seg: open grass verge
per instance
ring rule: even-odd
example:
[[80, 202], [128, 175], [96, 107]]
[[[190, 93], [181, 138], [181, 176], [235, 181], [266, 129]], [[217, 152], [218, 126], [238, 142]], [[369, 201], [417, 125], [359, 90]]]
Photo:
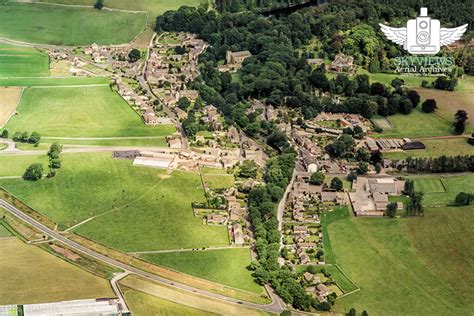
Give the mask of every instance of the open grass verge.
[[195, 276], [236, 288], [252, 292], [259, 294], [264, 293], [262, 287], [255, 283], [250, 271], [245, 268], [251, 263], [250, 253], [248, 248], [236, 248], [234, 249], [227, 249], [196, 251], [188, 251], [150, 254], [145, 254], [140, 257], [153, 263]]
[[51, 302], [65, 300], [82, 299], [115, 296], [107, 280], [92, 275], [32, 245], [27, 245], [15, 238], [0, 240], [0, 274], [0, 304], [19, 304]]
[[0, 12], [0, 37], [5, 37], [9, 39], [34, 43], [60, 45], [88, 45], [95, 42], [104, 45], [128, 43], [144, 29], [147, 19], [147, 13], [137, 13], [101, 10], [96, 10], [92, 8], [82, 8], [41, 4], [8, 3], [2, 5]]
[[17, 111], [17, 115], [11, 118], [6, 127], [10, 132], [23, 131], [35, 131], [44, 136], [75, 137], [101, 137], [124, 136], [165, 136], [174, 132], [175, 128], [171, 125], [153, 126], [146, 126], [141, 119], [119, 95], [111, 90], [108, 86], [91, 86], [76, 88], [26, 88]]

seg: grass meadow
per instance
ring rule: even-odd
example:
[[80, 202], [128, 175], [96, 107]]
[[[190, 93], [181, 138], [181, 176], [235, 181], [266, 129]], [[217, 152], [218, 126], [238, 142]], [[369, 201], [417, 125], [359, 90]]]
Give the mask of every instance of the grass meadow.
[[0, 44], [0, 77], [20, 77], [49, 76], [49, 59], [48, 55], [33, 48], [19, 47], [15, 47]]
[[393, 159], [399, 160], [407, 158], [408, 156], [415, 157], [438, 157], [443, 155], [447, 156], [466, 155], [474, 155], [474, 146], [468, 144], [466, 138], [452, 138], [450, 139], [429, 139], [423, 140], [423, 144], [425, 144], [426, 148], [421, 150], [414, 150], [394, 152], [384, 152], [383, 154], [384, 158]]
[[70, 227], [87, 219], [94, 218], [73, 230], [77, 233], [111, 247], [124, 251], [140, 251], [229, 245], [226, 227], [210, 226], [204, 225], [200, 218], [194, 217], [191, 205], [194, 201], [204, 202], [205, 198], [199, 175], [195, 173], [174, 171], [171, 175], [166, 170], [133, 166], [130, 160], [114, 160], [108, 152], [95, 154], [62, 154], [62, 167], [58, 172], [56, 177], [35, 182], [30, 182], [19, 179], [0, 179], [0, 185], [33, 208], [58, 223], [60, 229]]
[[464, 174], [462, 175], [438, 176], [439, 175], [419, 176], [409, 177], [415, 181], [415, 189], [424, 193], [424, 204], [428, 206], [437, 206], [454, 204], [455, 197], [460, 192], [466, 192], [474, 194], [474, 174]]
[[82, 87], [29, 88], [25, 90], [17, 110], [17, 115], [11, 118], [6, 127], [10, 132], [23, 131], [38, 131], [42, 136], [71, 137], [102, 137], [125, 136], [165, 136], [174, 132], [175, 128], [171, 125], [155, 126], [146, 126], [141, 119], [119, 95], [111, 90], [108, 86], [90, 86]]
[[169, 252], [165, 253], [146, 254], [142, 255], [144, 259], [153, 263], [204, 279], [258, 294], [263, 292], [262, 287], [255, 283], [250, 271], [245, 268], [251, 263], [250, 253], [248, 248], [236, 248], [234, 249], [226, 249], [199, 251]]
[[95, 276], [33, 245], [28, 245], [15, 238], [0, 240], [0, 286], [0, 305], [15, 304], [43, 303], [56, 301], [105, 297], [113, 297], [114, 294], [107, 280]]
[[19, 87], [48, 87], [67, 86], [100, 85], [108, 85], [110, 80], [109, 78], [101, 77], [64, 77], [60, 78], [46, 77], [34, 77], [36, 78], [21, 77], [17, 78], [11, 77], [7, 78], [0, 78], [0, 86], [8, 87], [12, 86]]
[[82, 8], [41, 4], [8, 3], [3, 5], [0, 11], [0, 37], [21, 41], [35, 43], [72, 46], [77, 45], [89, 45], [93, 43], [104, 45], [128, 43], [144, 30], [147, 20], [147, 13], [137, 13], [101, 10], [96, 10], [92, 8]]
[[337, 263], [361, 290], [337, 300], [335, 310], [347, 312], [350, 308], [368, 311], [369, 315], [454, 315], [469, 314], [474, 307], [472, 290], [474, 268], [472, 261], [474, 234], [471, 223], [474, 218], [473, 209], [457, 209], [453, 212], [446, 208], [425, 210], [425, 218], [404, 218], [392, 220], [387, 219], [357, 218], [342, 214], [331, 214], [332, 220], [328, 227], [329, 243], [325, 240], [326, 259], [330, 263]]
[[235, 179], [233, 175], [219, 174], [204, 174], [202, 177], [208, 188], [213, 189], [224, 189], [233, 187], [235, 183]]
[[45, 172], [47, 171], [48, 159], [45, 153], [41, 155], [0, 155], [0, 177], [18, 176], [22, 176], [27, 167], [34, 163], [39, 163], [43, 165]]

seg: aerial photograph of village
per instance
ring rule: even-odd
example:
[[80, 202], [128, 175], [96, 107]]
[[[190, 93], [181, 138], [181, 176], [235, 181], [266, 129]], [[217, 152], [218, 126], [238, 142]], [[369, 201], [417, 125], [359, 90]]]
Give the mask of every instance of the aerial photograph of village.
[[0, 316], [188, 316], [192, 315], [373, 316], [474, 316], [474, 0], [0, 0]]

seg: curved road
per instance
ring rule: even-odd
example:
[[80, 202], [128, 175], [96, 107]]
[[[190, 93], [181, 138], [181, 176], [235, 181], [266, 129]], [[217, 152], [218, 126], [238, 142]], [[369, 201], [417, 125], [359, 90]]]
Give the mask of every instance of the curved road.
[[242, 301], [214, 293], [191, 287], [184, 284], [178, 283], [167, 279], [144, 271], [128, 265], [103, 255], [79, 244], [65, 237], [22, 212], [15, 207], [5, 201], [0, 199], [0, 206], [16, 217], [24, 221], [48, 236], [55, 239], [73, 249], [109, 265], [123, 270], [128, 273], [133, 274], [179, 289], [184, 290], [205, 296], [209, 298], [221, 300], [228, 303], [237, 304], [251, 308], [262, 310], [268, 312], [279, 313], [283, 311], [284, 307], [280, 298], [276, 296], [273, 291], [269, 291], [272, 299], [272, 304], [263, 305]]

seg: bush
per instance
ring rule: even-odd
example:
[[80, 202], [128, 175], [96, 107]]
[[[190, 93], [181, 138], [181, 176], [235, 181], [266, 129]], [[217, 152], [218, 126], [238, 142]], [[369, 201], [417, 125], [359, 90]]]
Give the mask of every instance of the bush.
[[34, 163], [28, 167], [23, 175], [23, 179], [31, 181], [36, 181], [41, 179], [43, 174], [43, 169], [42, 165], [38, 163]]
[[337, 177], [334, 177], [331, 181], [330, 188], [339, 191], [343, 189], [343, 184], [342, 180]]
[[3, 138], [8, 138], [9, 136], [9, 134], [8, 129], [7, 131], [6, 129], [2, 131], [1, 136]]
[[311, 185], [312, 184], [317, 185], [321, 185], [323, 184], [325, 179], [325, 175], [321, 172], [316, 172], [312, 174], [309, 181]]
[[103, 2], [103, 0], [97, 0], [94, 5], [94, 8], [98, 10], [100, 10], [104, 7]]
[[427, 99], [427, 100], [423, 102], [422, 107], [423, 112], [427, 113], [431, 113], [435, 111], [437, 109], [437, 105], [436, 100], [432, 99]]

